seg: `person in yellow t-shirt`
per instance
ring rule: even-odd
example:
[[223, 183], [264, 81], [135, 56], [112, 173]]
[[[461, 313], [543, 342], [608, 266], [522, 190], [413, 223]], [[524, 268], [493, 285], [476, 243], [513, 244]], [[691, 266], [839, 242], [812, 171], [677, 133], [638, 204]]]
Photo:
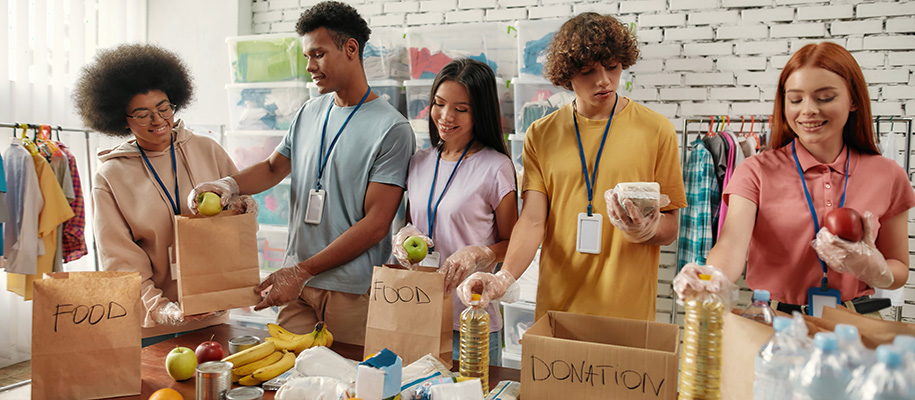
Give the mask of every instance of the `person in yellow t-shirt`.
[[[511, 284], [526, 270], [542, 241], [540, 271], [535, 319], [551, 310], [645, 320], [654, 320], [660, 246], [672, 243], [678, 232], [678, 210], [686, 204], [675, 129], [670, 121], [660, 114], [617, 94], [622, 71], [635, 63], [639, 54], [634, 33], [613, 17], [585, 12], [564, 23], [549, 46], [544, 75], [555, 85], [575, 91], [573, 103], [533, 123], [526, 133], [523, 156], [524, 172], [522, 187], [524, 199], [521, 215], [513, 231], [503, 268], [496, 274], [478, 272], [468, 277], [457, 290], [462, 302], [469, 303], [471, 292], [482, 292], [483, 302], [502, 297]], [[624, 200], [625, 211], [613, 196], [608, 205], [603, 193], [622, 182], [658, 182], [661, 193], [670, 197], [670, 205], [653, 209], [646, 217], [639, 214], [631, 200]]]

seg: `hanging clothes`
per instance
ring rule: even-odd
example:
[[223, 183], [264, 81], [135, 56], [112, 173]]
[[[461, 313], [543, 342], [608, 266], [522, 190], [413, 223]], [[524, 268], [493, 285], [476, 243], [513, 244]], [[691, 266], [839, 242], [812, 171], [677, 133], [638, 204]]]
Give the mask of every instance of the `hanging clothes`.
[[31, 155], [18, 138], [13, 138], [10, 146], [3, 155], [3, 161], [8, 190], [7, 204], [10, 221], [4, 225], [4, 254], [6, 261], [5, 267], [7, 273], [23, 274], [28, 275], [37, 273], [37, 259], [39, 255], [44, 254], [44, 246], [38, 239], [38, 215], [45, 202], [40, 189], [34, 162]]
[[[69, 159], [58, 147], [57, 151], [47, 157], [51, 171], [67, 201], [68, 206], [75, 198], [72, 177], [70, 172]], [[63, 272], [63, 229], [56, 229], [56, 250], [53, 259], [53, 272]]]
[[85, 214], [84, 197], [81, 187], [81, 183], [77, 166], [77, 160], [70, 150], [62, 143], [58, 143], [58, 145], [68, 159], [74, 197], [70, 204], [74, 217], [64, 222], [63, 229], [63, 241], [62, 245], [64, 262], [72, 262], [88, 254], [88, 250], [85, 240]]
[[706, 148], [710, 153], [713, 159], [714, 178], [719, 189], [718, 196], [711, 198], [711, 218], [710, 222], [712, 229], [713, 244], [717, 242], [718, 232], [718, 225], [720, 213], [721, 199], [720, 192], [723, 190], [724, 178], [727, 172], [727, 164], [729, 148], [727, 142], [719, 135], [715, 134], [710, 136], [706, 136], [702, 139]]
[[[0, 226], [4, 226], [10, 221], [8, 208], [7, 205], [7, 185], [5, 173], [3, 166], [3, 159], [0, 157], [0, 222]], [[0, 233], [0, 268], [3, 268], [2, 260], [3, 252], [3, 235], [1, 230]]]
[[[736, 155], [740, 151], [737, 151], [737, 146], [732, 137], [727, 132], [723, 132], [717, 136], [721, 136], [726, 141], [728, 146], [727, 161], [727, 167], [721, 188], [722, 194], [727, 187], [734, 170]], [[727, 203], [721, 200], [719, 210], [719, 216], [717, 224], [717, 231], [720, 233], [724, 223], [727, 212]]]
[[713, 244], [711, 224], [712, 218], [712, 203], [714, 199], [720, 199], [720, 193], [715, 175], [715, 167], [712, 156], [700, 138], [690, 144], [691, 150], [684, 173], [684, 179], [688, 206], [680, 214], [680, 221], [678, 251], [678, 272], [686, 263], [694, 262], [703, 266], [706, 262], [706, 258]]

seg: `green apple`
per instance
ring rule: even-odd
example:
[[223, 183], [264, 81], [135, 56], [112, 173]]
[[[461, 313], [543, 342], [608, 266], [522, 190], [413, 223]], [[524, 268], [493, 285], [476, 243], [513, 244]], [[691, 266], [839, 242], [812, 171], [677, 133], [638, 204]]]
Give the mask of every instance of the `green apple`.
[[168, 375], [177, 381], [182, 381], [190, 378], [195, 375], [197, 364], [197, 358], [193, 349], [179, 346], [169, 352], [166, 358], [165, 364]]
[[197, 197], [197, 212], [205, 216], [213, 216], [219, 214], [223, 209], [220, 196], [213, 192], [204, 192]]
[[420, 236], [410, 236], [404, 241], [403, 245], [406, 251], [408, 262], [415, 264], [421, 262], [426, 257], [428, 250], [428, 246], [425, 240]]

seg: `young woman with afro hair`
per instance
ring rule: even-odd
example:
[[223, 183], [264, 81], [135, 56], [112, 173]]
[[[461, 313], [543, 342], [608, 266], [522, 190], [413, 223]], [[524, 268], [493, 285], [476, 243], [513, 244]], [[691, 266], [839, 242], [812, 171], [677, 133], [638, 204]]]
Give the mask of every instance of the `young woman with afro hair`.
[[[114, 48], [101, 50], [93, 62], [85, 66], [72, 96], [78, 113], [89, 128], [111, 136], [129, 139], [116, 147], [98, 152], [100, 166], [93, 182], [92, 193], [95, 206], [94, 231], [102, 270], [139, 272], [142, 280], [141, 298], [145, 314], [142, 319], [144, 345], [149, 345], [185, 332], [224, 322], [226, 318], [223, 312], [184, 316], [178, 303], [177, 282], [171, 271], [170, 254], [174, 240], [174, 216], [182, 213], [182, 202], [197, 183], [220, 178], [238, 171], [230, 157], [217, 142], [207, 137], [195, 135], [174, 115], [193, 99], [193, 84], [187, 68], [177, 55], [158, 46], [146, 44], [125, 44]], [[256, 212], [256, 203], [249, 196], [227, 207], [241, 211]]]

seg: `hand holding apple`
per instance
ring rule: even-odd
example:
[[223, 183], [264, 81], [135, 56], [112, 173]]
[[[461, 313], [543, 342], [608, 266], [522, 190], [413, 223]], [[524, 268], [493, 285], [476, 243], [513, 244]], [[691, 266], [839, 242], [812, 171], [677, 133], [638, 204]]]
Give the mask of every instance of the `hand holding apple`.
[[407, 258], [410, 263], [416, 264], [422, 261], [426, 257], [428, 250], [428, 246], [425, 240], [420, 236], [410, 236], [403, 242], [403, 246], [406, 250]]
[[424, 235], [421, 231], [411, 224], [407, 224], [396, 233], [392, 240], [392, 252], [394, 256], [400, 264], [411, 269], [417, 263], [425, 258], [429, 249], [433, 246], [432, 239]]
[[859, 241], [851, 241], [841, 238], [825, 227], [820, 229], [811, 245], [815, 250], [820, 259], [836, 272], [850, 274], [859, 280], [874, 288], [890, 288], [895, 281], [894, 275], [882, 253], [875, 245], [876, 233], [878, 226], [877, 217], [867, 210], [860, 218], [864, 221], [863, 232]]
[[224, 356], [223, 348], [219, 342], [213, 341], [213, 335], [210, 340], [203, 342], [196, 348], [195, 353], [198, 364], [201, 364], [208, 361], [220, 361]]
[[196, 354], [189, 348], [179, 346], [169, 352], [166, 358], [165, 364], [168, 375], [177, 381], [182, 381], [190, 378], [194, 375], [198, 364]]
[[219, 214], [223, 209], [220, 196], [212, 192], [204, 192], [199, 195], [197, 201], [197, 209], [198, 213], [207, 216], [213, 216]]
[[861, 215], [853, 209], [844, 207], [833, 210], [824, 217], [824, 227], [835, 235], [843, 239], [853, 242], [858, 242], [862, 240], [864, 236], [864, 227]]

